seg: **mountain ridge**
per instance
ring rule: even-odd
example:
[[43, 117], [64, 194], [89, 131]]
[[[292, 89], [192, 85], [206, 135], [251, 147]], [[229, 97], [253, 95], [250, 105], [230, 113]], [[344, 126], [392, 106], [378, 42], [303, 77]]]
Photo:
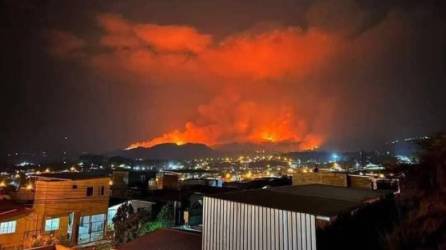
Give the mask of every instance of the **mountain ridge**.
[[112, 151], [112, 155], [119, 156], [136, 159], [144, 159], [165, 160], [169, 159], [180, 160], [187, 160], [204, 157], [209, 157], [215, 155], [216, 153], [212, 148], [204, 144], [196, 143], [188, 143], [180, 145], [173, 143], [164, 143], [162, 144], [158, 144], [148, 148], [142, 147], [135, 148], [131, 149], [120, 150], [113, 152]]

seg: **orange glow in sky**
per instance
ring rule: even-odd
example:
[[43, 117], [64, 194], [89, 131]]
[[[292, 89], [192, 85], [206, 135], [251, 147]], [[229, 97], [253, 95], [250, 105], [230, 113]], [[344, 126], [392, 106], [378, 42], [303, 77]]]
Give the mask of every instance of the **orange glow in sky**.
[[105, 14], [98, 17], [99, 21], [105, 32], [101, 39], [101, 44], [110, 50], [93, 56], [89, 61], [93, 67], [107, 74], [117, 74], [117, 77], [133, 77], [145, 81], [149, 79], [164, 85], [184, 83], [208, 89], [213, 95], [208, 102], [197, 107], [197, 115], [184, 123], [184, 127], [168, 131], [159, 136], [131, 144], [128, 148], [147, 147], [162, 143], [175, 143], [179, 145], [189, 142], [211, 145], [230, 143], [293, 143], [296, 150], [315, 148], [322, 144], [325, 136], [321, 128], [321, 123], [329, 116], [323, 108], [309, 115], [305, 110], [316, 105], [302, 99], [290, 98], [286, 88], [303, 83], [308, 74], [317, 70], [332, 53], [337, 43], [336, 37], [316, 29], [304, 30], [298, 27], [282, 26], [262, 31], [248, 31], [231, 35], [217, 41], [212, 35], [202, 33], [193, 27], [184, 25], [162, 25], [146, 23], [135, 23], [118, 16]]

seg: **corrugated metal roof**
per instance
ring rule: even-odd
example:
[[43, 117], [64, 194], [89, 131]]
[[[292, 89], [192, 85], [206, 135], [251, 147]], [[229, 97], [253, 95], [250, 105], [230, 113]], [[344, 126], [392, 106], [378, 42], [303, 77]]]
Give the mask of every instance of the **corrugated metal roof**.
[[331, 217], [351, 210], [361, 206], [368, 201], [379, 199], [389, 194], [389, 192], [381, 192], [364, 189], [348, 188], [320, 185], [316, 185], [289, 186], [267, 189], [261, 189], [233, 192], [215, 195], [208, 195], [210, 197], [237, 202], [254, 205], [278, 209]]

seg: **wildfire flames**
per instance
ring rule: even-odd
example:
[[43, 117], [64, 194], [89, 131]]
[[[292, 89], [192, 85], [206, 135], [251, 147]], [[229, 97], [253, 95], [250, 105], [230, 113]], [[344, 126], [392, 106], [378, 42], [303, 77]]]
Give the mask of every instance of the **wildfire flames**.
[[183, 130], [175, 130], [147, 141], [138, 142], [129, 146], [129, 149], [139, 147], [149, 147], [163, 143], [175, 143], [179, 145], [189, 142], [196, 143], [203, 143], [209, 145], [214, 145], [230, 143], [254, 143], [258, 144], [267, 143], [287, 144], [296, 150], [309, 150], [317, 148], [323, 141], [324, 136], [319, 133], [311, 131], [311, 127], [302, 119], [300, 120], [295, 117], [296, 112], [291, 106], [285, 105], [280, 107], [276, 106], [262, 105], [258, 103], [250, 101], [242, 100], [238, 97], [221, 96], [213, 100], [210, 104], [198, 107], [198, 121], [187, 122]]

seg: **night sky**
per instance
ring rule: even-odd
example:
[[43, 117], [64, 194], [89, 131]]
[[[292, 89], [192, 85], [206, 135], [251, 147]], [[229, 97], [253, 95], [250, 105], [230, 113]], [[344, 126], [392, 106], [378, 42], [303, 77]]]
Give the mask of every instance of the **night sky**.
[[370, 149], [392, 139], [431, 134], [446, 129], [446, 8], [445, 1], [355, 1], [351, 0], [329, 1], [266, 0], [260, 1], [195, 0], [109, 1], [33, 1], [11, 0], [0, 2], [1, 61], [0, 108], [0, 153], [54, 151], [62, 148], [77, 152], [101, 152], [126, 147], [136, 142], [147, 146], [162, 142], [202, 142], [210, 145], [235, 142], [293, 142], [296, 150], [317, 147], [341, 150]]

